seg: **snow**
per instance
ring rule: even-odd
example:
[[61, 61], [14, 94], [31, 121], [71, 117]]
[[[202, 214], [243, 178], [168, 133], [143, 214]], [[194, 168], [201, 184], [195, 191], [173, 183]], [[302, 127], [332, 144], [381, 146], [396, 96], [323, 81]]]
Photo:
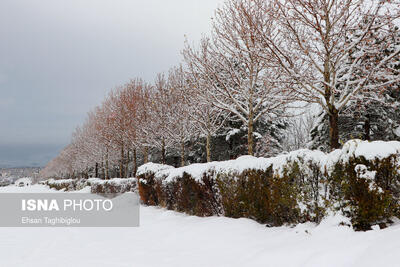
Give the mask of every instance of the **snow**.
[[355, 171], [358, 173], [359, 177], [370, 181], [374, 181], [374, 179], [376, 175], [376, 171], [368, 171], [368, 167], [362, 164], [359, 164], [355, 166]]
[[50, 179], [46, 181], [50, 182], [48, 183], [60, 185], [63, 184], [70, 184], [74, 182], [76, 180], [72, 179]]
[[395, 129], [394, 133], [399, 137], [400, 137], [400, 125], [399, 127]]
[[[225, 266], [229, 267], [250, 266], [295, 267], [299, 266], [316, 267], [353, 267], [398, 266], [398, 252], [400, 248], [400, 226], [399, 222], [388, 228], [382, 230], [375, 226], [373, 231], [363, 232], [355, 232], [347, 226], [338, 226], [341, 221], [347, 222], [347, 219], [339, 216], [330, 216], [317, 226], [309, 223], [299, 225], [293, 228], [287, 227], [268, 228], [248, 219], [234, 219], [222, 217], [213, 217], [203, 218], [190, 216], [154, 207], [141, 207], [141, 225], [136, 228], [0, 228], [0, 252], [1, 266], [58, 267], [92, 267], [171, 266], [177, 267], [184, 266]], [[26, 192], [41, 191], [56, 192], [41, 185], [34, 185], [30, 187], [19, 188], [12, 186], [1, 188], [1, 192], [13, 192], [17, 189]]]
[[25, 187], [26, 186], [30, 186], [32, 183], [32, 179], [28, 177], [23, 177], [25, 178], [20, 178], [15, 181], [14, 184], [17, 186], [19, 186], [20, 183], [23, 183]]
[[104, 180], [99, 178], [90, 178], [88, 179], [59, 179], [61, 180], [50, 179], [46, 181], [46, 184], [52, 186], [56, 185], [64, 187], [65, 188], [61, 190], [65, 190], [68, 188], [67, 192], [71, 189], [82, 189], [88, 187], [88, 188], [100, 185], [102, 186], [106, 185], [119, 186], [125, 186], [131, 185], [135, 187], [136, 187], [137, 178], [113, 178], [108, 180]]
[[227, 133], [226, 137], [226, 141], [229, 141], [234, 135], [238, 134], [241, 130], [239, 129], [232, 129]]
[[[275, 157], [269, 158], [259, 158], [251, 156], [242, 156], [234, 160], [216, 162], [192, 164], [184, 167], [176, 168], [168, 168], [162, 169], [158, 168], [152, 170], [148, 164], [143, 165], [138, 169], [143, 168], [148, 172], [152, 171], [156, 174], [156, 178], [160, 179], [164, 179], [165, 182], [169, 182], [178, 177], [182, 176], [185, 171], [197, 180], [201, 180], [202, 174], [213, 171], [220, 173], [241, 172], [247, 169], [266, 169], [272, 165], [276, 171], [282, 171], [285, 164], [290, 160], [294, 161], [301, 157], [308, 161], [319, 162], [324, 158], [325, 154], [319, 151], [312, 151], [304, 149]], [[139, 175], [144, 172], [138, 172]]]
[[149, 172], [155, 172], [162, 171], [162, 170], [174, 168], [174, 167], [166, 165], [154, 163], [153, 162], [149, 162], [149, 163], [143, 165], [139, 167], [137, 171], [137, 175], [141, 175], [145, 174]]
[[356, 139], [351, 140], [344, 144], [343, 148], [335, 150], [327, 154], [320, 151], [303, 149], [280, 155], [275, 157], [267, 158], [248, 156], [243, 156], [233, 160], [206, 163], [192, 164], [184, 167], [176, 168], [171, 166], [151, 163], [144, 164], [139, 168], [138, 175], [145, 173], [151, 172], [155, 173], [155, 177], [162, 180], [166, 183], [170, 182], [178, 177], [182, 177], [184, 172], [188, 173], [198, 181], [201, 181], [203, 174], [214, 171], [218, 173], [230, 173], [235, 172], [240, 173], [248, 169], [255, 169], [264, 170], [273, 165], [274, 172], [281, 173], [288, 162], [297, 162], [300, 164], [316, 163], [320, 167], [322, 172], [326, 171], [331, 172], [335, 164], [341, 161], [346, 162], [352, 157], [364, 157], [368, 160], [379, 159], [385, 158], [391, 155], [400, 155], [400, 142], [394, 141], [387, 142], [379, 141], [369, 142]]
[[116, 185], [123, 185], [131, 183], [135, 183], [137, 180], [137, 178], [114, 178], [107, 180], [102, 179], [98, 178], [89, 178], [87, 181], [91, 184], [96, 185], [94, 184], [99, 185], [109, 184]]
[[[385, 158], [391, 155], [400, 154], [400, 142], [394, 141], [386, 142], [382, 141], [378, 141], [370, 142], [364, 141], [366, 142], [359, 142], [355, 149], [354, 154], [357, 157], [363, 156], [368, 160], [377, 159], [375, 158], [381, 159]], [[355, 142], [351, 143], [354, 144]]]
[[[0, 193], [55, 193], [60, 192], [54, 189], [50, 189], [46, 186], [36, 184], [33, 185], [28, 187], [19, 187], [12, 185], [5, 187], [0, 187]], [[1, 255], [1, 251], [0, 253]]]
[[383, 193], [384, 192], [382, 188], [378, 186], [375, 182], [376, 171], [369, 171], [367, 167], [368, 166], [366, 166], [362, 164], [359, 164], [355, 166], [355, 170], [359, 177], [367, 180], [369, 184], [369, 190], [373, 190], [376, 189], [381, 193]]

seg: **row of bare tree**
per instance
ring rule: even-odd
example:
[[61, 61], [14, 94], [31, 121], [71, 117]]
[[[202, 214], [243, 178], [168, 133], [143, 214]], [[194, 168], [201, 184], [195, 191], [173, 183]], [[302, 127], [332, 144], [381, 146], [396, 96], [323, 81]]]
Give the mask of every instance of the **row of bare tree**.
[[248, 131], [248, 155], [254, 155], [253, 129], [257, 121], [282, 114], [290, 104], [299, 102], [316, 103], [328, 113], [330, 125], [330, 143], [332, 150], [339, 147], [338, 115], [350, 101], [367, 95], [379, 98], [385, 87], [400, 80], [397, 70], [392, 66], [399, 61], [400, 47], [396, 47], [385, 57], [376, 60], [373, 55], [389, 48], [392, 43], [377, 41], [392, 35], [396, 28], [395, 23], [399, 16], [399, 1], [392, 0], [227, 0], [224, 5], [216, 10], [212, 23], [211, 35], [203, 37], [199, 44], [192, 44], [187, 40], [182, 52], [184, 60], [180, 66], [172, 68], [167, 75], [159, 74], [152, 85], [138, 78], [111, 92], [101, 106], [90, 112], [84, 125], [76, 130], [70, 143], [42, 172], [43, 177], [81, 172], [90, 168], [102, 169], [106, 178], [111, 164], [119, 164], [119, 176], [127, 176], [127, 163], [133, 161], [136, 171], [138, 152], [147, 160], [149, 148], [160, 149], [164, 163], [166, 150], [171, 147], [180, 147], [182, 166], [185, 162], [185, 142], [194, 136], [202, 135], [207, 138], [207, 160], [211, 160], [210, 138], [230, 116], [240, 119]]

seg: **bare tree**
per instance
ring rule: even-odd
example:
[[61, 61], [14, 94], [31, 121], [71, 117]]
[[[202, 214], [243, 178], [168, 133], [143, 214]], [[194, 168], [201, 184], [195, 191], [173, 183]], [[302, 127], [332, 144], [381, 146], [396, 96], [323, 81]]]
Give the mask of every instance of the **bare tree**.
[[[224, 6], [216, 10], [212, 33], [212, 38], [203, 38], [198, 51], [187, 44], [183, 53], [188, 67], [204, 76], [208, 84], [206, 88], [214, 106], [231, 113], [238, 117], [248, 128], [248, 154], [253, 156], [253, 133], [254, 123], [264, 116], [283, 108], [288, 100], [289, 90], [281, 84], [276, 82], [279, 74], [273, 66], [269, 64], [269, 60], [262, 56], [264, 49], [262, 39], [257, 33], [257, 27], [251, 18], [265, 18], [265, 11], [260, 9], [250, 1], [231, 0], [226, 2]], [[270, 25], [264, 23], [262, 31], [268, 32]]]
[[171, 141], [180, 146], [181, 158], [181, 166], [185, 166], [185, 142], [189, 141], [191, 137], [197, 135], [198, 131], [189, 114], [191, 113], [187, 88], [185, 74], [181, 66], [170, 69], [168, 77], [168, 93], [170, 97], [170, 108], [168, 114], [168, 128], [167, 132], [169, 133]]
[[137, 78], [132, 80], [125, 85], [122, 90], [120, 96], [120, 100], [124, 109], [125, 116], [124, 121], [126, 126], [123, 132], [125, 141], [126, 158], [127, 158], [125, 169], [125, 173], [128, 174], [128, 170], [129, 162], [132, 161], [133, 163], [133, 169], [132, 171], [133, 175], [136, 175], [137, 165], [137, 150], [141, 145], [140, 133], [140, 129], [143, 125], [144, 122], [139, 115], [140, 114], [139, 109], [141, 106], [141, 102], [144, 101], [143, 96], [143, 90], [146, 90], [147, 84], [141, 79]]
[[306, 109], [305, 111], [298, 115], [293, 116], [288, 119], [289, 126], [286, 132], [286, 137], [283, 142], [283, 148], [287, 151], [291, 151], [306, 148], [311, 140], [310, 133], [315, 125], [315, 119], [310, 110]]
[[[351, 99], [364, 90], [373, 90], [397, 81], [399, 77], [390, 75], [391, 69], [387, 69], [385, 75], [381, 72], [382, 67], [400, 53], [400, 48], [396, 48], [394, 52], [375, 63], [369, 70], [360, 72], [367, 54], [374, 48], [376, 53], [380, 52], [371, 40], [373, 32], [384, 31], [393, 26], [394, 20], [399, 17], [399, 5], [398, 1], [383, 0], [379, 1], [359, 0], [275, 0], [268, 1], [259, 0], [253, 0], [259, 9], [269, 15], [265, 18], [248, 15], [258, 27], [257, 31], [264, 44], [266, 57], [270, 59], [281, 68], [281, 72], [287, 76], [287, 81], [291, 81], [300, 99], [312, 103], [317, 103], [329, 114], [330, 130], [330, 145], [332, 149], [339, 147], [338, 115]], [[388, 76], [383, 83], [368, 83], [379, 74]], [[264, 26], [265, 22], [274, 23], [274, 30], [265, 33]], [[358, 46], [358, 53], [348, 63], [348, 54]], [[352, 74], [358, 72], [364, 73], [356, 78]], [[353, 38], [356, 31], [357, 38]]]
[[161, 151], [161, 161], [164, 165], [166, 162], [166, 157], [167, 149], [173, 147], [174, 143], [170, 137], [174, 130], [171, 126], [171, 114], [173, 105], [175, 105], [174, 100], [169, 88], [168, 81], [164, 74], [160, 72], [156, 77], [153, 88], [153, 92], [149, 104], [150, 110], [149, 110], [152, 119], [149, 123], [149, 128], [152, 145]]
[[211, 138], [223, 125], [229, 116], [229, 112], [214, 106], [208, 94], [209, 90], [206, 87], [210, 85], [205, 78], [201, 74], [196, 72], [192, 67], [185, 72], [186, 79], [186, 83], [185, 95], [188, 102], [190, 111], [189, 115], [196, 127], [200, 132], [200, 134], [206, 136], [206, 156], [207, 162], [210, 162], [212, 153], [211, 148]]

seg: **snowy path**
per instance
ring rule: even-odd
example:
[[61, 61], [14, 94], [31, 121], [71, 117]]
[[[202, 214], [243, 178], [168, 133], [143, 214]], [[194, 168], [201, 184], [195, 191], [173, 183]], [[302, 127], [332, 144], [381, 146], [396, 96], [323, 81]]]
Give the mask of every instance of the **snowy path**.
[[[331, 266], [337, 267], [342, 266], [399, 266], [400, 236], [400, 225], [393, 226], [388, 229], [360, 233], [356, 233], [345, 227], [331, 226], [338, 222], [333, 219], [327, 220], [319, 226], [301, 225], [295, 228], [282, 227], [276, 228], [267, 228], [250, 220], [212, 217], [202, 218], [188, 216], [152, 207], [141, 207], [141, 226], [137, 228], [0, 228], [0, 266], [8, 267], [17, 266], [29, 267], [66, 266], [82, 267], [123, 266], [265, 266], [277, 267], [312, 266], [318, 267]], [[29, 188], [0, 188], [0, 192], [18, 191], [33, 192], [49, 192], [44, 186], [33, 186]]]

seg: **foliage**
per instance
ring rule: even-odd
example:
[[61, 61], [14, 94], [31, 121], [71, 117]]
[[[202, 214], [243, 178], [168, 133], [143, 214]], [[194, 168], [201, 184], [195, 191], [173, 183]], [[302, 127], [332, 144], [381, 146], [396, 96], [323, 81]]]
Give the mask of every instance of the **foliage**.
[[234, 171], [227, 172], [211, 170], [204, 173], [201, 178], [196, 178], [185, 172], [181, 175], [173, 179], [165, 180], [167, 174], [161, 177], [152, 173], [141, 178], [139, 188], [140, 194], [143, 202], [148, 205], [158, 205], [181, 212], [199, 216], [223, 215], [228, 217], [239, 218], [243, 217], [252, 219], [270, 226], [288, 225], [306, 222], [319, 223], [324, 217], [333, 212], [338, 212], [349, 217], [355, 230], [368, 230], [373, 225], [378, 224], [383, 227], [392, 222], [392, 217], [400, 217], [400, 171], [398, 166], [399, 156], [395, 155], [380, 159], [367, 160], [363, 157], [351, 157], [347, 160], [336, 162], [331, 171], [326, 170], [317, 162], [298, 155], [277, 169], [270, 165], [264, 169], [248, 169], [240, 172]]
[[353, 225], [356, 230], [369, 230], [373, 224], [381, 224], [381, 226], [386, 226], [386, 224], [391, 222], [391, 218], [395, 216], [399, 216], [399, 204], [400, 176], [398, 169], [396, 157], [392, 156], [381, 160], [368, 161], [363, 158], [352, 158], [347, 163], [340, 162], [336, 164], [335, 169], [330, 178], [330, 190], [334, 201], [338, 203], [337, 209], [340, 209], [343, 213], [351, 219]]
[[106, 181], [100, 179], [93, 178], [89, 179], [79, 179], [57, 180], [50, 179], [44, 182], [51, 188], [58, 190], [69, 191], [74, 191], [83, 189], [84, 187], [91, 186], [91, 193], [101, 193], [99, 194], [117, 193], [134, 192], [137, 188], [137, 183], [136, 179], [132, 178], [128, 179], [114, 179]]

